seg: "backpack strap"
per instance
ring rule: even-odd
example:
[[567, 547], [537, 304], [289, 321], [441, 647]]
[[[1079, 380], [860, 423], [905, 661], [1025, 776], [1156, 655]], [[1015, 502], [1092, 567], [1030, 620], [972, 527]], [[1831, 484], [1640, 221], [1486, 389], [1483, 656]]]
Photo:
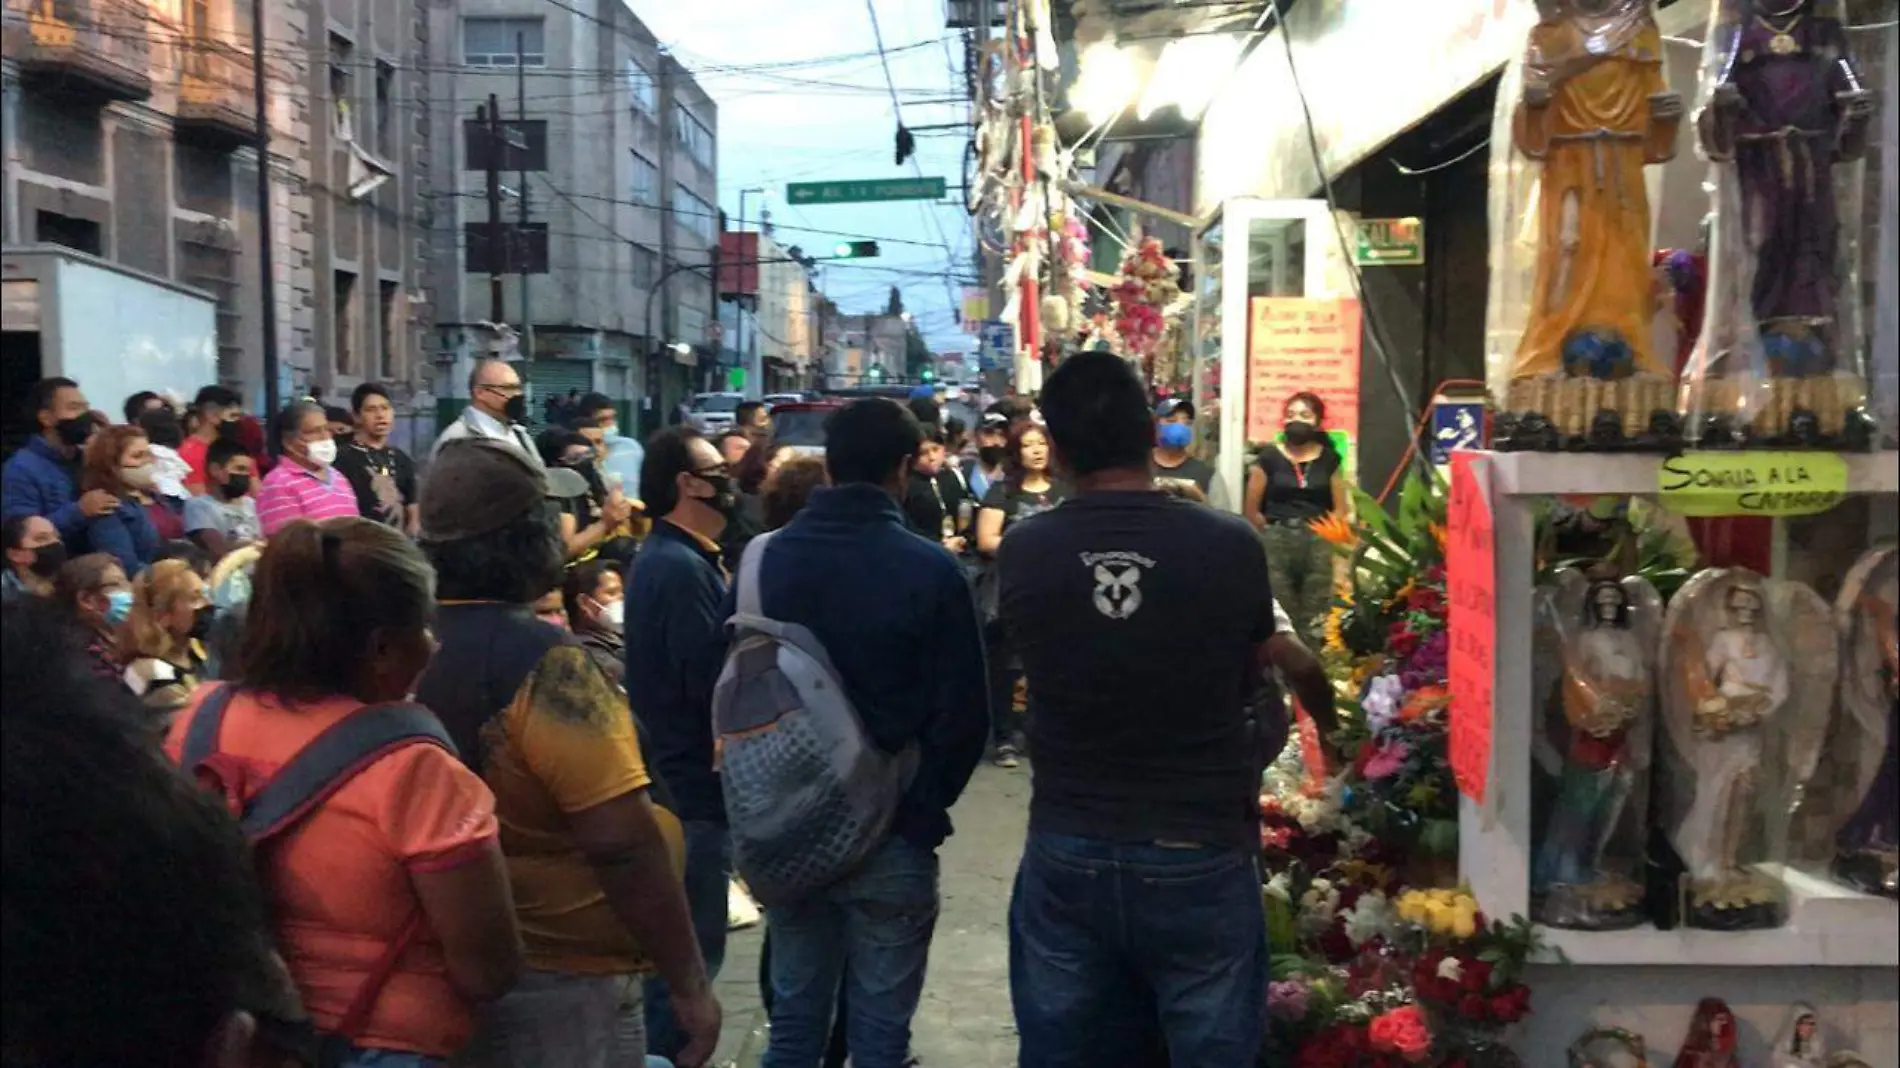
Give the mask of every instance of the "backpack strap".
[[224, 716], [235, 690], [229, 683], [220, 683], [210, 689], [194, 713], [181, 747], [179, 765], [188, 774], [195, 774], [197, 767], [216, 753]]
[[760, 576], [765, 547], [774, 534], [766, 533], [754, 537], [747, 545], [742, 555], [740, 570], [736, 582], [736, 609], [739, 617], [763, 618]]

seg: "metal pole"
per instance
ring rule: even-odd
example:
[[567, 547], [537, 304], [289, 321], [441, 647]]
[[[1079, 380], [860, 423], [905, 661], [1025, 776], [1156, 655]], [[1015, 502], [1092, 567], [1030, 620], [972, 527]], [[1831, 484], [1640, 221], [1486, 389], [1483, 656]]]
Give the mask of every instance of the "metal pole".
[[488, 214], [487, 234], [488, 238], [490, 299], [491, 303], [490, 321], [498, 326], [505, 322], [505, 302], [502, 277], [504, 263], [502, 233], [500, 172], [501, 152], [504, 142], [501, 130], [497, 97], [490, 93], [486, 106], [477, 113], [486, 133], [486, 194]]
[[520, 309], [525, 359], [534, 359], [536, 353], [534, 328], [530, 308], [530, 267], [527, 251], [528, 240], [529, 204], [526, 129], [525, 35], [518, 32], [516, 41], [518, 126], [516, 132], [520, 142], [517, 147], [513, 137], [509, 143], [519, 151], [518, 193], [518, 223], [515, 248], [519, 256]]
[[274, 415], [280, 405], [279, 364], [273, 254], [274, 229], [270, 164], [270, 132], [265, 54], [265, 5], [263, 0], [252, 0], [251, 13], [253, 22], [251, 35], [254, 121], [256, 128], [255, 149], [256, 153], [259, 236], [260, 325], [262, 330], [262, 364], [265, 415]]

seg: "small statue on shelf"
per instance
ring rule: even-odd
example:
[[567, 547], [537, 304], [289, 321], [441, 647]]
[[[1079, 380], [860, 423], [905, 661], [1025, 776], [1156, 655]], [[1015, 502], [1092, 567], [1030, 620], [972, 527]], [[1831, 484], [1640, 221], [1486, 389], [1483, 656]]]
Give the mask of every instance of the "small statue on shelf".
[[1629, 928], [1643, 922], [1640, 875], [1653, 712], [1655, 651], [1663, 609], [1661, 598], [1644, 578], [1589, 578], [1566, 567], [1540, 592], [1540, 615], [1555, 636], [1562, 666], [1556, 703], [1562, 715], [1550, 730], [1557, 759], [1545, 758], [1558, 779], [1557, 795], [1535, 855], [1532, 876], [1533, 911], [1539, 921], [1552, 926], [1592, 930]]
[[1792, 1006], [1787, 1022], [1776, 1039], [1768, 1068], [1826, 1068], [1826, 1043], [1820, 1031], [1820, 1018], [1811, 1006], [1804, 1003], [1798, 1003]]
[[1867, 552], [1845, 579], [1836, 612], [1844, 643], [1841, 686], [1841, 731], [1851, 748], [1837, 745], [1835, 752], [1856, 760], [1858, 805], [1836, 836], [1832, 871], [1837, 878], [1863, 892], [1900, 897], [1900, 756], [1900, 641], [1896, 635], [1896, 609], [1900, 607], [1900, 554], [1891, 545]]
[[1511, 363], [1500, 447], [1613, 449], [1642, 443], [1658, 429], [1668, 431], [1675, 416], [1674, 382], [1668, 372], [1671, 353], [1654, 352], [1651, 223], [1644, 167], [1672, 159], [1684, 106], [1664, 78], [1662, 43], [1650, 0], [1538, 0], [1540, 20], [1529, 35], [1511, 133], [1514, 150], [1542, 164], [1537, 197], [1536, 260], [1527, 319]]
[[1837, 0], [1719, 0], [1707, 40], [1703, 81], [1707, 99], [1697, 116], [1698, 139], [1714, 166], [1718, 210], [1725, 218], [1716, 272], [1726, 276], [1710, 309], [1713, 331], [1688, 384], [1693, 416], [1690, 434], [1704, 445], [1761, 443], [1813, 447], [1864, 443], [1871, 434], [1864, 378], [1851, 363], [1857, 343], [1842, 304], [1852, 300], [1836, 183], [1859, 181], [1858, 169], [1844, 173], [1865, 154], [1875, 97], [1862, 83]]
[[1662, 824], [1685, 866], [1684, 921], [1694, 927], [1737, 930], [1778, 926], [1784, 919], [1782, 882], [1757, 866], [1782, 859], [1788, 816], [1819, 759], [1839, 652], [1826, 603], [1806, 585], [1764, 579], [1743, 569], [1711, 569], [1694, 576], [1671, 602], [1665, 626], [1663, 719], [1670, 745], [1669, 809]]
[[1872, 1068], [1872, 1065], [1856, 1052], [1850, 1051], [1841, 1051], [1828, 1058], [1824, 1068]]
[[1568, 1068], [1647, 1068], [1646, 1043], [1642, 1036], [1620, 1028], [1598, 1028], [1584, 1033], [1568, 1049]]
[[1698, 1005], [1692, 1018], [1689, 1032], [1674, 1062], [1675, 1068], [1741, 1068], [1736, 1051], [1736, 1032], [1734, 1015], [1725, 1002], [1715, 998], [1705, 998]]

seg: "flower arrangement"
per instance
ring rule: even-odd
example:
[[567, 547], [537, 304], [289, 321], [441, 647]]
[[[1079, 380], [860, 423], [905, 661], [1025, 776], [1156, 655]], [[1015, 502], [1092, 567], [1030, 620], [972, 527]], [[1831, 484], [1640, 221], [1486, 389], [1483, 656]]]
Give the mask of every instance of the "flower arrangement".
[[1115, 304], [1114, 327], [1123, 344], [1125, 354], [1146, 364], [1150, 362], [1166, 331], [1168, 310], [1180, 297], [1179, 270], [1166, 254], [1160, 240], [1146, 237], [1122, 259], [1119, 272], [1121, 281], [1109, 292]]

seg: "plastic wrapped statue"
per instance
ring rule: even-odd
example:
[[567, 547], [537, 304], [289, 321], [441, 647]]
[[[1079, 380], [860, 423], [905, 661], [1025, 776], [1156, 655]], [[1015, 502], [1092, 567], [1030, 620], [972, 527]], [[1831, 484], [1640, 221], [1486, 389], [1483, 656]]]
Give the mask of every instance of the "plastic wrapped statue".
[[1668, 808], [1661, 822], [1686, 867], [1684, 922], [1692, 926], [1730, 930], [1778, 926], [1783, 921], [1785, 893], [1779, 879], [1756, 866], [1785, 857], [1788, 817], [1819, 760], [1839, 651], [1828, 605], [1809, 588], [1797, 583], [1769, 580], [1742, 569], [1710, 569], [1693, 576], [1672, 601], [1665, 623], [1662, 718], [1669, 743]]
[[1646, 1042], [1642, 1036], [1619, 1028], [1592, 1029], [1580, 1037], [1568, 1049], [1568, 1068], [1647, 1068]]
[[1741, 1068], [1736, 1051], [1737, 1040], [1734, 1015], [1725, 1002], [1714, 998], [1705, 998], [1698, 1005], [1692, 1018], [1689, 1031], [1675, 1061], [1675, 1068]]
[[1896, 609], [1900, 607], [1900, 555], [1890, 545], [1867, 552], [1846, 577], [1837, 606], [1837, 618], [1844, 643], [1841, 684], [1841, 717], [1834, 753], [1854, 764], [1857, 804], [1835, 838], [1836, 849], [1832, 869], [1836, 877], [1861, 891], [1900, 897], [1900, 772], [1900, 647], [1896, 637]]
[[1539, 19], [1512, 80], [1522, 88], [1512, 100], [1510, 141], [1513, 152], [1537, 164], [1537, 192], [1517, 208], [1535, 216], [1534, 279], [1516, 300], [1525, 305], [1522, 330], [1509, 363], [1505, 446], [1551, 448], [1567, 443], [1614, 449], [1653, 432], [1659, 413], [1666, 424], [1673, 423], [1672, 353], [1657, 351], [1651, 321], [1658, 306], [1652, 283], [1651, 217], [1644, 167], [1672, 159], [1684, 104], [1665, 82], [1661, 39], [1649, 0], [1538, 0]]
[[1532, 877], [1533, 910], [1539, 922], [1558, 927], [1601, 930], [1631, 927], [1643, 922], [1641, 866], [1653, 718], [1655, 652], [1663, 613], [1662, 600], [1646, 579], [1588, 579], [1575, 569], [1562, 569], [1552, 584], [1539, 590], [1541, 622], [1555, 635], [1562, 665], [1555, 702], [1561, 713], [1546, 736], [1554, 740], [1539, 763], [1556, 766], [1557, 794], [1535, 854]]
[[1801, 445], [1863, 443], [1872, 430], [1864, 409], [1866, 385], [1859, 363], [1851, 242], [1843, 249], [1843, 218], [1858, 227], [1858, 186], [1875, 97], [1862, 84], [1837, 0], [1718, 0], [1707, 39], [1697, 131], [1700, 145], [1712, 163], [1718, 224], [1716, 276], [1708, 333], [1688, 381], [1690, 436], [1705, 444], [1758, 442]]
[[1819, 1016], [1810, 1004], [1798, 1003], [1791, 1007], [1788, 1018], [1775, 1042], [1768, 1068], [1826, 1068], [1827, 1060], [1825, 1039], [1821, 1033]]

